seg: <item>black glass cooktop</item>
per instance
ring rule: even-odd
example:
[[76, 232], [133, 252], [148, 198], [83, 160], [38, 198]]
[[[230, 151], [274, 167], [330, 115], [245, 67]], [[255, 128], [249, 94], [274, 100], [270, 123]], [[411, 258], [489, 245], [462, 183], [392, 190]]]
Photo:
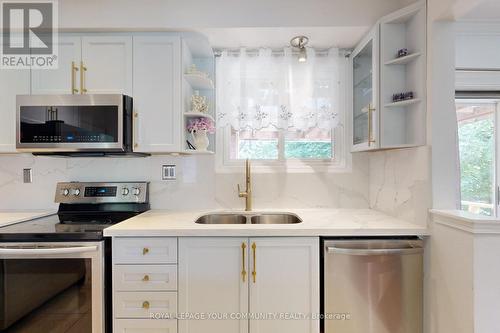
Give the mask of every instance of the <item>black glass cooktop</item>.
[[108, 227], [134, 216], [139, 213], [128, 213], [101, 215], [78, 215], [70, 216], [57, 214], [14, 224], [0, 228], [0, 241], [79, 241], [86, 240], [91, 241], [103, 239], [103, 230]]

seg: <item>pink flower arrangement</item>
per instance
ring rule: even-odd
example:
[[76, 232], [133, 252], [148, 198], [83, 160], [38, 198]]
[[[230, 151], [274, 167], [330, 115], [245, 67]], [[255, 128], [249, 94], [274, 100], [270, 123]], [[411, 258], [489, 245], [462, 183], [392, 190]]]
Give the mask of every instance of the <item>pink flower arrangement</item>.
[[208, 134], [209, 133], [214, 133], [215, 131], [214, 123], [211, 119], [203, 117], [199, 117], [201, 118], [195, 118], [191, 119], [190, 118], [187, 126], [187, 130], [190, 132], [195, 131], [206, 130]]

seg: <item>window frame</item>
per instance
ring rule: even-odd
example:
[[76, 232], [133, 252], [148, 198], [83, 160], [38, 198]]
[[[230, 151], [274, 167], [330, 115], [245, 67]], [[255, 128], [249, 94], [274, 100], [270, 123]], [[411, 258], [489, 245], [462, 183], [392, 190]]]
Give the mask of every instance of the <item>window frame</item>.
[[[493, 177], [493, 213], [492, 217], [499, 217], [500, 211], [500, 91], [473, 91], [455, 90], [455, 102], [458, 100], [499, 100], [496, 104], [496, 109], [494, 112], [494, 125], [493, 127], [494, 131], [493, 135], [495, 140], [494, 145], [493, 167], [494, 168]], [[460, 194], [460, 211], [462, 206], [462, 194], [460, 189], [459, 196]], [[461, 188], [461, 176], [459, 172], [460, 179], [459, 180], [459, 188]], [[458, 134], [458, 119], [457, 121], [457, 136]], [[458, 141], [457, 143], [457, 150], [458, 148]], [[457, 154], [460, 154], [459, 150]], [[461, 167], [459, 163], [459, 168]]]
[[[284, 133], [279, 133], [278, 146], [278, 159], [274, 160], [251, 160], [252, 164], [253, 172], [260, 173], [312, 173], [316, 172], [335, 173], [342, 173], [351, 171], [351, 161], [350, 154], [347, 154], [348, 144], [352, 125], [347, 126], [346, 120], [351, 106], [351, 94], [349, 90], [350, 82], [348, 58], [339, 60], [339, 109], [341, 110], [339, 118], [339, 124], [336, 128], [332, 129], [332, 149], [334, 153], [332, 159], [284, 159]], [[236, 160], [230, 159], [230, 151], [229, 147], [231, 135], [231, 128], [218, 128], [215, 136], [216, 148], [216, 173], [240, 173], [244, 166], [245, 160]]]
[[[342, 170], [346, 170], [345, 147], [345, 138], [343, 126], [339, 126], [332, 130], [332, 149], [334, 153], [332, 159], [288, 159], [284, 158], [284, 148], [285, 136], [283, 132], [279, 132], [278, 143], [278, 159], [255, 159], [251, 160], [252, 164], [254, 170], [261, 173], [285, 171], [288, 172], [311, 172], [318, 171], [329, 172]], [[245, 163], [244, 159], [239, 160], [231, 159], [229, 146], [230, 142], [231, 132], [231, 128], [224, 128], [223, 131], [219, 131], [217, 138], [217, 151], [223, 154], [217, 154], [218, 158], [217, 169], [218, 173], [225, 173], [240, 172]]]

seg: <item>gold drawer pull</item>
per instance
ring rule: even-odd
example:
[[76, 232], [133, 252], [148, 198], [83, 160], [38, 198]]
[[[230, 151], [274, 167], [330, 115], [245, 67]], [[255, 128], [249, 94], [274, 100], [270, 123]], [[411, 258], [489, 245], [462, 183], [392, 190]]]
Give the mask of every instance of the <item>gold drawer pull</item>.
[[146, 274], [146, 276], [145, 274], [143, 278], [142, 281], [146, 282], [150, 280], [149, 275]]
[[252, 273], [253, 279], [253, 283], [256, 283], [256, 274], [257, 276], [256, 267], [256, 247], [257, 247], [255, 243], [252, 244], [253, 256], [253, 269]]
[[151, 308], [150, 307], [150, 303], [148, 301], [144, 301], [142, 304], [142, 308], [147, 309]]
[[143, 248], [143, 253], [142, 251], [143, 255], [145, 255], [149, 253], [149, 248], [145, 248], [147, 247]]
[[76, 72], [79, 70], [77, 66], [76, 67], [74, 60], [71, 64], [71, 93], [74, 94], [79, 92], [79, 90], [75, 88], [75, 80]]
[[85, 67], [83, 61], [81, 61], [80, 64], [80, 90], [81, 94], [83, 94], [87, 93], [87, 89], [85, 87], [85, 72], [87, 71], [87, 67]]
[[241, 273], [243, 282], [245, 282], [246, 278], [246, 274], [247, 274], [245, 267], [245, 260], [246, 244], [244, 241], [241, 246], [242, 250], [242, 271]]

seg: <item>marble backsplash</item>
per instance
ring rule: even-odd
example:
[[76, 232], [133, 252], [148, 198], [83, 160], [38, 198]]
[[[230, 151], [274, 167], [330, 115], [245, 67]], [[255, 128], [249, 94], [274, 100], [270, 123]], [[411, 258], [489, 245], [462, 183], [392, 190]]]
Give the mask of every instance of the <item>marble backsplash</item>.
[[[0, 210], [45, 209], [58, 207], [54, 202], [55, 186], [58, 181], [150, 181], [150, 199], [152, 208], [159, 209], [170, 209], [211, 208], [217, 205], [214, 198], [215, 179], [213, 168], [213, 157], [209, 156], [189, 157], [155, 156], [144, 158], [75, 158], [35, 157], [31, 155], [11, 155], [0, 157]], [[166, 164], [175, 164], [177, 168], [177, 179], [173, 181], [161, 181], [161, 166]], [[33, 168], [33, 183], [26, 184], [22, 182], [22, 168]]]
[[[369, 193], [368, 189], [369, 179], [368, 158], [367, 154], [354, 154], [352, 158], [352, 171], [336, 173], [256, 173], [252, 174], [253, 194], [253, 205], [256, 209], [261, 208], [368, 208], [369, 202]], [[243, 173], [238, 174], [216, 174], [216, 200], [222, 207], [244, 207], [244, 199], [238, 198], [237, 187], [238, 182], [244, 187], [245, 179]]]
[[428, 145], [422, 147], [374, 152], [369, 154], [370, 175], [369, 180], [369, 192], [370, 208], [378, 210], [390, 215], [421, 225], [427, 224], [428, 216], [428, 211], [432, 206], [431, 169], [431, 149]]
[[[58, 207], [53, 201], [54, 197], [55, 183], [62, 181], [151, 181], [150, 198], [153, 209], [194, 209], [215, 208], [238, 209], [244, 207], [244, 201], [237, 196], [236, 183], [244, 183], [244, 172], [233, 174], [216, 174], [214, 168], [214, 156], [155, 156], [144, 158], [74, 158], [36, 157], [28, 154], [0, 156], [0, 210], [45, 209]], [[366, 156], [359, 155], [354, 157], [352, 171], [344, 173], [266, 174], [253, 173], [253, 199], [255, 208], [315, 208], [319, 207], [338, 208], [367, 208], [369, 200], [368, 191], [368, 160]], [[173, 181], [161, 181], [161, 166], [165, 164], [175, 164], [177, 168], [177, 179]], [[26, 184], [22, 182], [22, 168], [33, 168], [33, 183]]]
[[[36, 157], [28, 154], [0, 156], [0, 210], [56, 209], [57, 205], [53, 202], [55, 185], [59, 181], [150, 181], [150, 201], [153, 209], [198, 209], [211, 208], [240, 209], [244, 208], [244, 200], [237, 197], [237, 183], [244, 184], [244, 172], [231, 174], [216, 174], [214, 168], [214, 156], [155, 156], [144, 158], [70, 158]], [[420, 224], [426, 224], [428, 209], [431, 205], [430, 147], [352, 154], [352, 171], [339, 173], [253, 173], [253, 202], [255, 209], [264, 208], [372, 208], [402, 219]], [[174, 181], [161, 181], [161, 167], [165, 164], [176, 164], [178, 178]], [[33, 183], [27, 184], [22, 183], [22, 168], [33, 168]]]

